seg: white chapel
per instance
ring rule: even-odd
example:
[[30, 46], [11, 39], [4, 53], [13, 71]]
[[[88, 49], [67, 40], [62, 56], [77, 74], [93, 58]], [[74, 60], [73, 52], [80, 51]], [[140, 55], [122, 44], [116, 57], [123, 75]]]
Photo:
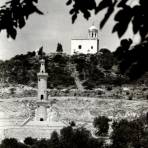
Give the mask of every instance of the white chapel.
[[96, 26], [92, 25], [88, 30], [88, 38], [86, 39], [72, 39], [71, 42], [71, 55], [76, 54], [81, 54], [79, 53], [88, 54], [94, 54], [98, 52], [99, 48], [99, 43], [98, 34], [98, 30]]

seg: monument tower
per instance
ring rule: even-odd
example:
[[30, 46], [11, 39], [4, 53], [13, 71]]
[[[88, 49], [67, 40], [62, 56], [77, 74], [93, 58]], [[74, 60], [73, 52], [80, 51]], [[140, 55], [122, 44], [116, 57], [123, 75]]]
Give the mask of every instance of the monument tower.
[[48, 73], [45, 72], [45, 61], [43, 58], [40, 62], [41, 64], [40, 68], [40, 72], [37, 74], [38, 78], [38, 94], [37, 103], [38, 107], [36, 113], [36, 120], [39, 121], [46, 121], [47, 119], [47, 103], [48, 105], [47, 100], [48, 100], [47, 91], [47, 83]]

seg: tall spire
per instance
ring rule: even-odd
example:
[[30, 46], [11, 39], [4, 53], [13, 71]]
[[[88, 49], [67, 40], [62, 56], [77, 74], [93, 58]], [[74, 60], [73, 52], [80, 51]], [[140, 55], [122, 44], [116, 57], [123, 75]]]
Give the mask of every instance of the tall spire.
[[40, 72], [36, 75], [38, 75], [38, 98], [37, 102], [38, 106], [36, 114], [36, 120], [40, 121], [44, 121], [47, 120], [47, 102], [48, 98], [47, 93], [47, 83], [48, 73], [45, 72], [45, 60], [43, 59], [41, 60], [40, 61], [41, 65], [40, 68]]
[[40, 61], [41, 65], [40, 68], [40, 72], [38, 74], [38, 100], [42, 101], [47, 100], [47, 83], [48, 73], [45, 72], [45, 60], [43, 59], [41, 60]]
[[45, 60], [43, 59], [39, 62], [41, 63], [40, 70], [41, 73], [45, 73]]

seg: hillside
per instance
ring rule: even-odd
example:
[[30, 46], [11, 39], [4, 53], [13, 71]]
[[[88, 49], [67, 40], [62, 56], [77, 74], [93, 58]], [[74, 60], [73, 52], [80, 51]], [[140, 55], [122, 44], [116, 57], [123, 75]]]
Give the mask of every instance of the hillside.
[[[52, 106], [52, 108], [56, 114], [55, 117], [56, 118], [61, 121], [66, 121], [64, 122], [72, 121], [86, 123], [92, 123], [94, 117], [102, 115], [109, 116], [107, 117], [115, 119], [119, 120], [125, 118], [129, 120], [131, 120], [139, 116], [144, 113], [148, 112], [148, 102], [146, 101], [140, 101], [124, 100], [110, 99], [94, 98], [74, 97], [63, 97], [65, 98], [57, 97], [53, 97], [55, 98], [50, 98], [49, 102], [50, 103], [53, 99], [55, 103]], [[27, 98], [23, 98], [20, 100], [16, 100], [10, 99], [12, 100], [2, 101], [1, 99], [0, 110], [1, 114], [0, 115], [1, 120], [4, 118], [9, 118], [10, 122], [12, 120], [20, 120], [24, 121], [23, 120], [27, 119], [27, 118], [32, 111], [33, 114], [34, 110], [34, 109], [29, 105], [34, 104], [35, 107], [35, 98], [31, 98], [25, 99]]]
[[[48, 89], [48, 93], [49, 105], [53, 107], [57, 114], [60, 120], [69, 121], [73, 120], [78, 122], [82, 121], [87, 122], [87, 121], [91, 123], [94, 117], [99, 115], [103, 115], [120, 119], [121, 118], [126, 118], [131, 119], [140, 115], [140, 114], [148, 112], [148, 87], [143, 85], [127, 85], [119, 86], [103, 85], [93, 90], [85, 90], [81, 92], [75, 89]], [[36, 105], [37, 95], [37, 89], [23, 85], [10, 85], [8, 86], [1, 86], [0, 89], [0, 118], [11, 118], [14, 120], [23, 120], [28, 117], [30, 113], [34, 115], [34, 110]]]
[[[60, 88], [58, 89], [65, 88], [76, 88], [73, 75], [73, 68], [75, 68], [77, 72], [77, 75], [83, 86], [89, 89], [97, 87], [98, 85], [105, 84], [112, 84], [119, 85], [125, 83], [128, 79], [120, 74], [119, 73], [113, 54], [110, 51], [102, 50], [102, 52], [92, 55], [88, 54], [87, 56], [83, 54], [70, 56], [63, 53], [54, 53], [49, 55], [45, 55], [44, 58], [46, 62], [46, 71], [47, 71], [49, 75], [48, 82], [48, 88]], [[39, 71], [40, 63], [39, 63], [41, 56], [36, 54], [35, 52], [29, 52], [26, 54], [17, 55], [9, 60], [0, 62], [0, 79], [1, 83], [3, 83], [7, 84], [7, 83], [15, 85], [16, 84], [28, 85], [29, 86], [36, 87], [37, 83], [37, 74]]]
[[[100, 85], [99, 87], [92, 90], [88, 90], [86, 89], [82, 91], [81, 91], [77, 89], [66, 88], [62, 89], [55, 89], [57, 88], [51, 89], [47, 89], [48, 95], [48, 97], [89, 97], [93, 98], [93, 97], [105, 99], [109, 99], [126, 100], [148, 100], [148, 87], [145, 85], [130, 85], [126, 84], [126, 85], [119, 86], [107, 85]], [[8, 84], [10, 85], [0, 86], [0, 99], [3, 99], [20, 98], [21, 101], [21, 98], [32, 97], [36, 97], [37, 95], [37, 88], [31, 87], [24, 85], [19, 85], [21, 84], [16, 85], [12, 85]]]

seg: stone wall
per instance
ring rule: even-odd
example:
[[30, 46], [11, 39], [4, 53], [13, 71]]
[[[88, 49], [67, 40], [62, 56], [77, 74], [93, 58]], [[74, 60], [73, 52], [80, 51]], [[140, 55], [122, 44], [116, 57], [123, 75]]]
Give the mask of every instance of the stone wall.
[[55, 131], [59, 132], [61, 128], [58, 129], [57, 127], [57, 129], [53, 127], [52, 128], [48, 127], [37, 127], [33, 126], [35, 127], [23, 127], [4, 129], [3, 134], [4, 134], [3, 137], [8, 138], [15, 138], [21, 141], [23, 141], [26, 137], [39, 138], [37, 139], [44, 138], [48, 138], [46, 139], [50, 138], [52, 132]]

